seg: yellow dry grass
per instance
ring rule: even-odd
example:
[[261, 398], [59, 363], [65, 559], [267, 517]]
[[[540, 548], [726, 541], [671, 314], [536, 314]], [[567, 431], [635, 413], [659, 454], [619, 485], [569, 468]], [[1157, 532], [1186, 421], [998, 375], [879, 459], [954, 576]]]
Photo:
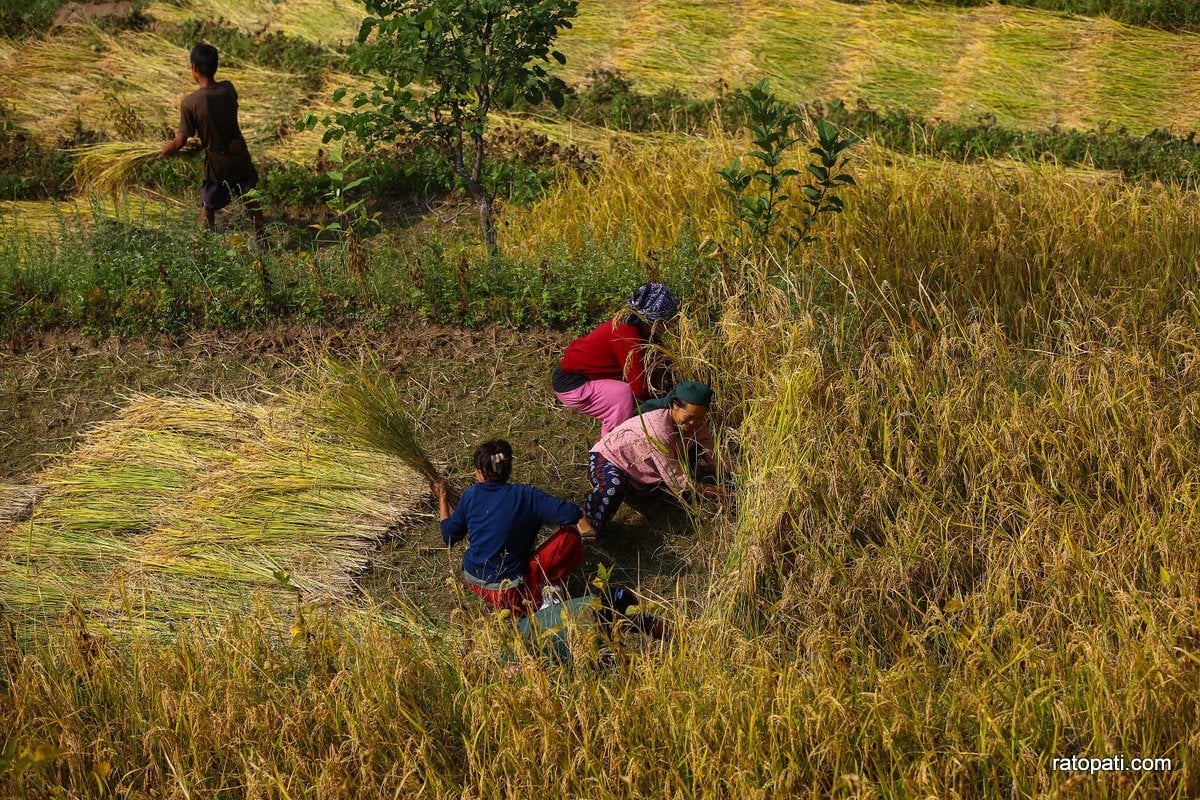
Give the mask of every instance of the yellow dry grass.
[[20, 239], [28, 238], [28, 234], [35, 234], [40, 242], [56, 242], [61, 237], [70, 235], [81, 226], [91, 225], [95, 217], [114, 219], [135, 219], [142, 223], [161, 221], [176, 217], [184, 206], [169, 200], [132, 194], [118, 197], [110, 195], [62, 201], [0, 201], [0, 241], [9, 236]]

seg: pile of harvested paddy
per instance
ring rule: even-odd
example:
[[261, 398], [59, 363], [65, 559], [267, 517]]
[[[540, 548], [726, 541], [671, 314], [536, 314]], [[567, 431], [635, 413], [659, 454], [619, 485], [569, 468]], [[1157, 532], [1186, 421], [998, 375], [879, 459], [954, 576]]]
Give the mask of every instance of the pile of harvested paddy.
[[[188, 52], [154, 34], [127, 32], [113, 35], [91, 28], [72, 28], [59, 35], [22, 42], [0, 74], [0, 99], [10, 106], [15, 120], [44, 142], [53, 145], [79, 125], [118, 140], [139, 139], [164, 142], [178, 125], [180, 100], [196, 88], [188, 71]], [[292, 75], [230, 60], [221, 67], [220, 78], [233, 81], [239, 90], [241, 126], [252, 145], [272, 141], [281, 125], [292, 121], [297, 114], [303, 95], [299, 80]]]
[[47, 619], [62, 611], [64, 603], [76, 600], [88, 614], [112, 624], [162, 625], [188, 616], [229, 613], [249, 607], [256, 595], [285, 608], [299, 596], [309, 600], [338, 600], [351, 596], [382, 540], [425, 516], [426, 481], [393, 456], [354, 448], [320, 424], [313, 397], [289, 396], [267, 404], [136, 395], [115, 419], [99, 424], [87, 434], [84, 444], [35, 479], [44, 492], [28, 520], [0, 526], [0, 601], [7, 610], [27, 619]]

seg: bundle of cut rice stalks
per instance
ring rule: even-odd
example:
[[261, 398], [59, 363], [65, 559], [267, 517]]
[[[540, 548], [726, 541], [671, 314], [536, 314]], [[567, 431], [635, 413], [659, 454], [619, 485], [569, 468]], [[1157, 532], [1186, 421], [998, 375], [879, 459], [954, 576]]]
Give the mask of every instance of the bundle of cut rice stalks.
[[[444, 480], [444, 476], [429, 459], [404, 409], [405, 405], [395, 384], [372, 356], [362, 364], [348, 364], [327, 360], [323, 366], [331, 380], [327, 383], [332, 387], [324, 404], [324, 421], [329, 428], [357, 445], [393, 456], [432, 482]], [[452, 504], [457, 498], [457, 492], [449, 486]]]
[[229, 614], [250, 608], [258, 598], [286, 612], [298, 599], [333, 601], [353, 596], [381, 541], [428, 517], [426, 480], [399, 459], [384, 453], [360, 450], [321, 423], [317, 399], [293, 393], [265, 405], [190, 397], [136, 396], [116, 418], [92, 428], [81, 447], [38, 476], [45, 492], [27, 521], [0, 527], [0, 605], [25, 619], [46, 621], [74, 600], [94, 619], [115, 627], [164, 628], [186, 617]]
[[161, 143], [129, 142], [102, 142], [71, 150], [78, 158], [72, 174], [77, 187], [80, 191], [93, 191], [103, 194], [119, 194], [131, 183], [138, 168], [160, 157], [163, 146]]

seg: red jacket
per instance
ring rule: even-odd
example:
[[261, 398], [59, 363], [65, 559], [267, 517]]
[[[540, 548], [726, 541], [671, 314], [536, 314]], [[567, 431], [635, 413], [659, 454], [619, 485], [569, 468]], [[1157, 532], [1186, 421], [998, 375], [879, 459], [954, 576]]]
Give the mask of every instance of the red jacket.
[[587, 334], [576, 339], [568, 345], [560, 366], [561, 371], [582, 375], [589, 380], [606, 379], [619, 379], [628, 382], [636, 398], [641, 401], [651, 398], [643, 351], [649, 340], [644, 327], [625, 321], [605, 321]]

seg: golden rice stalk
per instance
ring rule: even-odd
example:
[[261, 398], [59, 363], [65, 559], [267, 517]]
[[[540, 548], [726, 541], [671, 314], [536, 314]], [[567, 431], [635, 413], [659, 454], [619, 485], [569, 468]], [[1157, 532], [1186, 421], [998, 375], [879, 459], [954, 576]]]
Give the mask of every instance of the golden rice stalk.
[[[299, 593], [305, 600], [342, 600], [357, 592], [357, 576], [369, 568], [380, 543], [422, 516], [426, 482], [392, 456], [334, 441], [312, 419], [325, 399], [284, 391], [270, 406], [183, 396], [134, 396], [120, 415], [90, 428], [82, 445], [38, 476], [45, 493], [28, 520], [0, 530], [0, 603], [27, 618], [48, 618], [73, 597], [90, 613], [115, 623], [137, 614], [138, 625], [243, 609], [255, 592], [267, 592], [285, 606]], [[6, 497], [20, 495], [19, 488], [0, 487], [0, 513]]]
[[104, 142], [73, 149], [78, 158], [73, 174], [77, 187], [82, 190], [90, 190], [106, 194], [118, 194], [130, 183], [137, 169], [159, 157], [162, 150], [162, 144], [139, 142]]

